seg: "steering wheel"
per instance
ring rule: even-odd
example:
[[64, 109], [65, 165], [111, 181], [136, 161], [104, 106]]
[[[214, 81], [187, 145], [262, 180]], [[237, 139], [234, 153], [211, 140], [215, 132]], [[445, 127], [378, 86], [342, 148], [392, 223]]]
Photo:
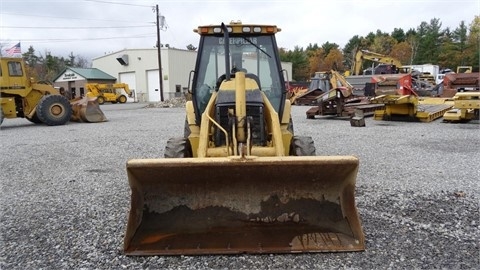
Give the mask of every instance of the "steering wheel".
[[[248, 78], [255, 80], [259, 88], [261, 89], [261, 84], [258, 76], [252, 73], [247, 73], [246, 72], [245, 77]], [[221, 84], [226, 78], [226, 74], [222, 74], [217, 80], [216, 83], [215, 91], [218, 91]], [[230, 78], [235, 78], [235, 74], [230, 74]]]
[[[221, 75], [218, 79], [217, 78], [215, 89], [216, 93], [218, 91], [221, 84], [226, 78], [226, 74]], [[235, 76], [235, 74], [230, 74], [230, 78], [234, 78]]]
[[258, 76], [252, 73], [248, 73], [244, 76], [247, 78], [249, 78], [255, 80], [255, 81], [257, 84], [260, 90], [261, 88], [261, 84]]

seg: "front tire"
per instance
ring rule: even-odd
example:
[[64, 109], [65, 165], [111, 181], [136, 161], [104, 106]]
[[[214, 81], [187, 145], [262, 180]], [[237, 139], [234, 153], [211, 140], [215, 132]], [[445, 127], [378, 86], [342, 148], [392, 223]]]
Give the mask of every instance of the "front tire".
[[105, 98], [102, 96], [98, 96], [97, 98], [97, 102], [101, 105], [105, 103]]
[[122, 95], [117, 99], [119, 103], [126, 103], [127, 99], [127, 97], [123, 95]]
[[310, 137], [293, 136], [290, 147], [290, 156], [315, 156], [316, 154], [316, 150], [315, 148], [313, 139]]
[[61, 125], [67, 123], [70, 119], [72, 115], [72, 108], [68, 100], [64, 96], [58, 95], [45, 95], [39, 102], [37, 106], [36, 114], [39, 120], [46, 124], [50, 126]]
[[166, 158], [186, 158], [193, 157], [190, 141], [189, 142], [188, 138], [180, 138], [176, 137], [178, 138], [170, 138], [167, 142], [165, 149], [164, 156]]
[[42, 124], [43, 122], [38, 118], [37, 113], [34, 113], [32, 117], [30, 118], [27, 117], [26, 119], [31, 122], [37, 124]]

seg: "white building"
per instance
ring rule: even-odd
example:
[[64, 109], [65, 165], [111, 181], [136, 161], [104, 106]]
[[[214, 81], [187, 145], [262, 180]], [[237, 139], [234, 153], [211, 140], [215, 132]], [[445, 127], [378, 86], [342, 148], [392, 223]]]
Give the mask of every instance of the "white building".
[[[92, 67], [103, 71], [117, 78], [117, 82], [122, 83], [127, 83], [130, 89], [134, 90], [136, 98], [139, 102], [157, 102], [161, 100], [158, 64], [158, 56], [156, 47], [151, 49], [127, 49], [92, 59]], [[170, 48], [161, 48], [161, 52], [163, 93], [164, 100], [177, 96], [181, 96], [187, 90], [189, 77], [190, 72], [194, 69], [197, 52], [193, 51]], [[292, 62], [282, 62], [282, 68], [286, 70], [290, 78], [292, 75]]]

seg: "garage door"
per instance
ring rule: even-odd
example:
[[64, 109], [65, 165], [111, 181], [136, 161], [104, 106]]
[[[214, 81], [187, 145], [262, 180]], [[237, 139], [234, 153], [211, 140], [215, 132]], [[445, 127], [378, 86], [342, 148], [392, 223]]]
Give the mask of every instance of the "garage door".
[[136, 85], [135, 72], [129, 72], [127, 73], [120, 73], [119, 75], [119, 79], [120, 83], [127, 83], [131, 91], [132, 89], [134, 93], [135, 94], [131, 96], [133, 97], [128, 97], [127, 103], [128, 102], [135, 102], [134, 97], [137, 96], [137, 101], [138, 99], [138, 94], [136, 90]]

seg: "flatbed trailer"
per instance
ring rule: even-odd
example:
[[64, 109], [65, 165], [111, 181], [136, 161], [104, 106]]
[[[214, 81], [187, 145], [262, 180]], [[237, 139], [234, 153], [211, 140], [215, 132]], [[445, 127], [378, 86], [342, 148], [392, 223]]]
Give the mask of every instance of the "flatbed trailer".
[[443, 118], [443, 122], [467, 122], [474, 119], [479, 119], [480, 115], [480, 92], [464, 92], [458, 93], [453, 97], [453, 104], [454, 102], [453, 108], [444, 113]]
[[449, 110], [453, 107], [453, 102], [451, 99], [441, 98], [420, 98], [414, 95], [382, 95], [371, 99], [372, 103], [384, 104], [384, 108], [374, 111], [374, 120], [399, 121], [408, 121], [431, 122], [441, 117]]
[[379, 110], [383, 108], [385, 104], [370, 104], [368, 100], [360, 100], [360, 101], [345, 103], [342, 107], [340, 111], [336, 111], [336, 107], [331, 108], [326, 108], [319, 106], [311, 107], [306, 113], [307, 119], [313, 119], [317, 116], [333, 115], [341, 117], [352, 117], [357, 111], [361, 111], [363, 116], [372, 116], [375, 110]]

